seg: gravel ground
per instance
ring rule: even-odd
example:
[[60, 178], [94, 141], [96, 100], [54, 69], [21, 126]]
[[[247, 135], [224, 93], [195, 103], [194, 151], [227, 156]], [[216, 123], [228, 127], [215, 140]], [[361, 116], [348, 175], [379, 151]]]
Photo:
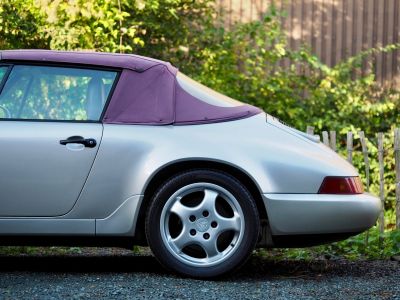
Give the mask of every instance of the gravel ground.
[[253, 256], [239, 272], [218, 280], [205, 281], [181, 278], [162, 269], [154, 258], [146, 252], [139, 255], [131, 252], [113, 249], [84, 250], [79, 254], [64, 254], [6, 255], [0, 256], [0, 299], [82, 299], [86, 298], [99, 299], [131, 298], [140, 299], [264, 299], [400, 299], [400, 264], [395, 261], [363, 261], [351, 262], [343, 260], [325, 261], [279, 261]]

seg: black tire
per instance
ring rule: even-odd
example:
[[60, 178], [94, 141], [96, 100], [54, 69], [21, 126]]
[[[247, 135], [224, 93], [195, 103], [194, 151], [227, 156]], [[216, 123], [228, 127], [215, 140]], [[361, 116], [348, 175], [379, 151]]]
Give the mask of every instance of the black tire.
[[[166, 181], [153, 196], [147, 212], [145, 225], [147, 240], [152, 251], [159, 262], [168, 269], [190, 277], [201, 278], [211, 278], [225, 274], [241, 267], [246, 261], [252, 252], [258, 240], [260, 224], [258, 212], [254, 199], [244, 185], [239, 182], [236, 178], [226, 173], [219, 171], [204, 169], [194, 169], [179, 174]], [[180, 189], [189, 185], [197, 183], [206, 183], [218, 186], [223, 188], [236, 198], [243, 214], [241, 222], [245, 225], [239, 230], [243, 233], [229, 256], [223, 261], [214, 265], [194, 266], [179, 259], [171, 253], [167, 245], [163, 240], [160, 225], [161, 216], [165, 205], [172, 195]], [[204, 236], [203, 231], [198, 233], [204, 237]], [[215, 241], [218, 241], [218, 236], [216, 235]]]

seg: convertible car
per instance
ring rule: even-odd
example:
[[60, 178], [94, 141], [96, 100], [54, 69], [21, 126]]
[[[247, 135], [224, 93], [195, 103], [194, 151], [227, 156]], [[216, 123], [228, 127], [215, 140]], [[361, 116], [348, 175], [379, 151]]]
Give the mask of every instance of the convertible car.
[[149, 245], [155, 256], [163, 266], [184, 275], [202, 278], [217, 276], [238, 268], [245, 262], [255, 247], [300, 247], [340, 240], [359, 233], [374, 225], [381, 208], [380, 200], [364, 192], [359, 176], [352, 166], [312, 136], [291, 128], [257, 108], [226, 97], [194, 81], [166, 62], [134, 55], [36, 50], [0, 51], [0, 244], [5, 245], [78, 245], [131, 247], [135, 245]]

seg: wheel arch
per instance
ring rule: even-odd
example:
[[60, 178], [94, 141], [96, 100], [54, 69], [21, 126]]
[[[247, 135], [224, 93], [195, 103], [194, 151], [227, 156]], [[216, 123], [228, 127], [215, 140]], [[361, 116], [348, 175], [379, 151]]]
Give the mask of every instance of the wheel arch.
[[141, 245], [146, 245], [147, 243], [145, 235], [145, 219], [147, 210], [151, 199], [161, 184], [177, 174], [184, 171], [196, 169], [209, 169], [224, 172], [234, 177], [242, 183], [248, 190], [255, 200], [260, 217], [260, 220], [268, 219], [266, 209], [262, 197], [261, 191], [255, 180], [245, 171], [240, 167], [221, 161], [201, 159], [192, 159], [188, 160], [181, 160], [172, 162], [159, 168], [149, 179], [143, 190], [144, 197], [140, 206], [135, 233], [135, 243]]

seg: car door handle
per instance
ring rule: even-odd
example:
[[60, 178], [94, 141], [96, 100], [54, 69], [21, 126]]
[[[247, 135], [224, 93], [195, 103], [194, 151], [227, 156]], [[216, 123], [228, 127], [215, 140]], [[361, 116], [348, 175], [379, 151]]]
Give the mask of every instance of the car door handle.
[[63, 145], [71, 144], [73, 143], [77, 144], [81, 144], [89, 148], [93, 148], [95, 147], [97, 143], [95, 139], [91, 138], [86, 139], [81, 136], [72, 136], [64, 140], [60, 140], [60, 144]]

